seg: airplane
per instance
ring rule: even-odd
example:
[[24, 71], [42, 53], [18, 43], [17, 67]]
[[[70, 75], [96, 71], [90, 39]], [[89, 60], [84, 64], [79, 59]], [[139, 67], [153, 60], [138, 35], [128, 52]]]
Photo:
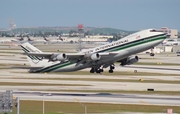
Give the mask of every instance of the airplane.
[[48, 42], [44, 39], [32, 39], [28, 36], [27, 35], [28, 40], [26, 41], [29, 42], [31, 44], [38, 43], [42, 43], [46, 44]]
[[178, 42], [177, 39], [167, 39], [163, 41], [162, 44], [164, 46], [173, 46], [180, 45], [180, 44], [179, 40]]
[[24, 53], [21, 54], [27, 55], [28, 61], [29, 61], [31, 66], [26, 68], [29, 69], [30, 74], [31, 73], [50, 72], [67, 72], [81, 70], [87, 68], [91, 68], [90, 73], [100, 73], [104, 71], [103, 69], [109, 67], [109, 73], [113, 73], [113, 71], [115, 67], [114, 63], [116, 62], [120, 62], [120, 66], [129, 65], [138, 62], [139, 58], [135, 54], [139, 53], [152, 48], [163, 42], [164, 39], [166, 39], [166, 32], [165, 34], [162, 30], [156, 29], [147, 29], [135, 33], [125, 37], [121, 39], [114, 42], [103, 45], [76, 53], [49, 53], [43, 52], [38, 49], [32, 45], [28, 43], [21, 44], [21, 46], [24, 52]]
[[44, 40], [50, 44], [60, 43], [64, 41], [63, 40], [60, 36], [58, 39], [51, 39], [53, 40], [48, 39], [44, 36], [43, 35]]
[[106, 40], [108, 41], [98, 42], [93, 42], [94, 45], [103, 45], [113, 42], [109, 39]]
[[12, 42], [17, 43], [24, 43], [25, 42], [24, 37], [19, 37], [21, 38], [15, 38], [11, 39]]
[[12, 43], [11, 39], [0, 39], [0, 43], [3, 44], [8, 44]]

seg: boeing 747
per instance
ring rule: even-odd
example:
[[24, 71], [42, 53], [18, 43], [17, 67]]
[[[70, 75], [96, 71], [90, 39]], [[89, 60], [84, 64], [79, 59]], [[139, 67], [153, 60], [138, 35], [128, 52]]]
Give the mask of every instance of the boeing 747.
[[163, 31], [154, 29], [146, 29], [148, 30], [143, 30], [130, 35], [119, 40], [114, 42], [99, 46], [91, 49], [83, 50], [77, 53], [46, 53], [41, 51], [32, 45], [28, 43], [21, 44], [21, 46], [24, 52], [23, 54], [27, 55], [28, 61], [29, 61], [31, 66], [29, 72], [33, 73], [46, 72], [66, 72], [75, 71], [87, 68], [91, 68], [90, 73], [100, 73], [104, 71], [103, 69], [109, 67], [109, 73], [113, 73], [114, 67], [115, 69], [114, 63], [119, 61], [121, 66], [128, 65], [138, 62], [138, 56], [134, 55], [135, 54], [139, 53], [152, 48], [163, 42], [163, 41], [166, 37], [166, 35]]

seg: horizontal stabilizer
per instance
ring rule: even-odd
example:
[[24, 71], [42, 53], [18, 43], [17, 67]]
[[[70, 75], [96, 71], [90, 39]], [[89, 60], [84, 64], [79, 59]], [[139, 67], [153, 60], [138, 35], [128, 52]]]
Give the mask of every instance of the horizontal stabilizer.
[[[26, 53], [21, 53], [24, 55], [28, 55], [33, 56], [42, 57], [47, 59], [51, 58], [52, 55], [56, 55], [59, 53], [45, 53], [47, 52], [42, 53], [30, 52]], [[84, 56], [84, 54], [82, 53], [66, 53], [66, 54], [69, 59], [74, 58], [78, 58], [82, 56]]]
[[13, 66], [10, 68], [19, 69], [25, 69], [36, 70], [44, 67], [37, 67], [25, 66]]

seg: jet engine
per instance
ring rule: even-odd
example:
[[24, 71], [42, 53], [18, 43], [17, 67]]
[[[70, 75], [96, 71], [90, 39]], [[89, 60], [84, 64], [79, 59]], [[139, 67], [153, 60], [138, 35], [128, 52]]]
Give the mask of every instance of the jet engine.
[[90, 58], [94, 61], [98, 60], [102, 57], [97, 53], [95, 53], [91, 55]]
[[52, 56], [50, 60], [51, 61], [63, 61], [67, 59], [67, 57], [65, 53], [60, 54], [52, 55]]
[[126, 58], [118, 62], [121, 62], [120, 66], [121, 64], [121, 66], [134, 64], [134, 63], [138, 62], [139, 59], [138, 56], [130, 56]]

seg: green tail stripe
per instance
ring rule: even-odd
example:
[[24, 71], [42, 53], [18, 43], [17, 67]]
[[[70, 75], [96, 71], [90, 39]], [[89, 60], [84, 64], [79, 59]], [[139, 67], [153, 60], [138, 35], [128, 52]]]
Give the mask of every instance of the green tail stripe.
[[[33, 60], [34, 60], [33, 56], [27, 55], [29, 57]], [[27, 52], [27, 50], [23, 49], [22, 49], [26, 54]]]
[[[35, 56], [27, 55], [33, 60], [41, 60], [41, 59]], [[27, 53], [30, 52], [30, 51], [25, 48], [22, 46], [21, 46], [23, 51]]]

